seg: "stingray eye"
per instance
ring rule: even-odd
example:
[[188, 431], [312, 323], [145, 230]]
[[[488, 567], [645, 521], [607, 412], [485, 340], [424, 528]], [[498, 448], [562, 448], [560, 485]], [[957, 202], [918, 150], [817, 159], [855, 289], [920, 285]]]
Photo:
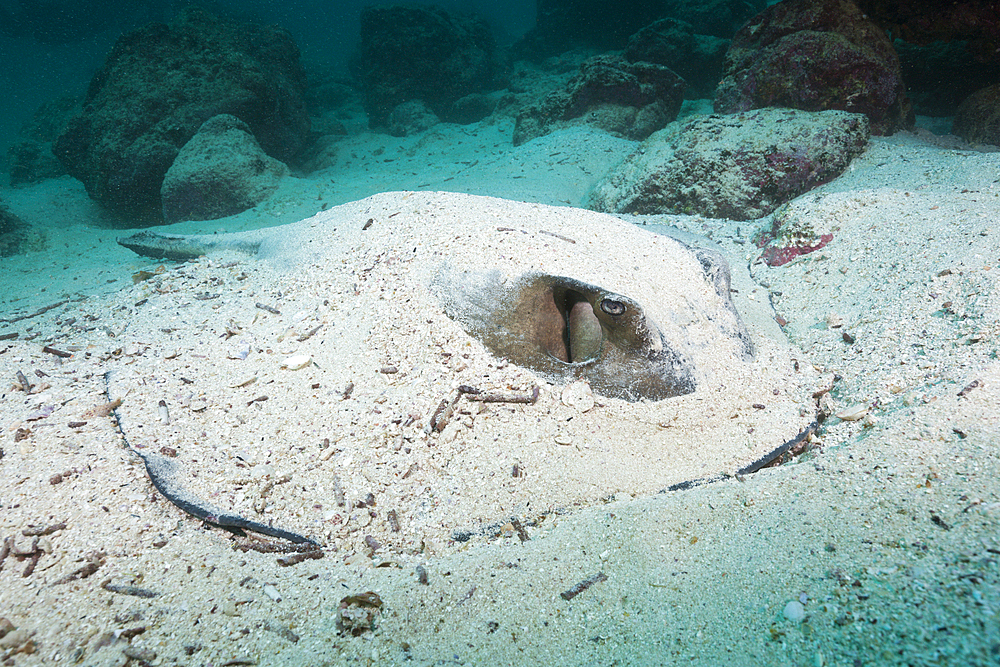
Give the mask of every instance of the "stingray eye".
[[624, 303], [606, 298], [601, 301], [600, 306], [603, 312], [609, 315], [615, 316], [619, 316], [625, 313], [626, 307]]

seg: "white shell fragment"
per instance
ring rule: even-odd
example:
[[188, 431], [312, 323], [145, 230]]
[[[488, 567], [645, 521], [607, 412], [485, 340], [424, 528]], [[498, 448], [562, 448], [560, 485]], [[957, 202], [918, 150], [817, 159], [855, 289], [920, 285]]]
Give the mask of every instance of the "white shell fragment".
[[561, 397], [562, 403], [568, 407], [574, 408], [581, 413], [586, 412], [594, 407], [595, 401], [590, 385], [586, 380], [581, 380], [570, 383], [563, 391]]
[[280, 602], [282, 598], [280, 594], [273, 584], [265, 584], [263, 587], [263, 592], [271, 599], [276, 602]]
[[299, 370], [309, 365], [313, 361], [309, 355], [296, 355], [286, 359], [282, 362], [281, 367], [290, 370]]
[[869, 410], [868, 406], [864, 404], [857, 404], [835, 414], [840, 419], [846, 421], [857, 421], [863, 419], [868, 414]]

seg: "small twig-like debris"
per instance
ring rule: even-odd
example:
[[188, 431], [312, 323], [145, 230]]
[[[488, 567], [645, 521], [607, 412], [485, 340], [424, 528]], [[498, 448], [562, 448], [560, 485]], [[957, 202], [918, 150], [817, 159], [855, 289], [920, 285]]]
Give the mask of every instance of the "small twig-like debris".
[[66, 304], [70, 300], [63, 300], [44, 307], [30, 314], [11, 318], [0, 319], [0, 322], [4, 322], [11, 323], [35, 317], [40, 315], [50, 310]]
[[13, 333], [8, 333], [0, 335], [0, 341], [12, 340], [18, 338], [19, 334], [18, 332], [11, 332]]
[[529, 404], [534, 404], [538, 399], [540, 392], [540, 387], [536, 385], [532, 389], [529, 395], [510, 395], [475, 393], [464, 392], [464, 394], [469, 400], [487, 403], [497, 402], [502, 403]]
[[149, 599], [157, 597], [160, 595], [158, 592], [132, 585], [120, 585], [111, 583], [112, 580], [110, 578], [101, 583], [101, 588], [109, 592]]
[[417, 565], [415, 570], [417, 577], [418, 584], [423, 585], [428, 585], [428, 574], [425, 568], [421, 565]]
[[122, 405], [122, 399], [118, 398], [113, 401], [100, 405], [91, 408], [81, 415], [81, 418], [85, 419], [97, 417], [105, 417], [109, 415]]
[[22, 534], [27, 537], [36, 536], [42, 536], [49, 535], [59, 530], [65, 529], [67, 524], [63, 521], [46, 527], [36, 526], [30, 526], [22, 530]]
[[56, 349], [52, 347], [45, 345], [42, 351], [49, 354], [62, 358], [67, 358], [72, 356], [72, 353]]
[[55, 584], [59, 584], [66, 583], [80, 579], [85, 579], [93, 574], [103, 565], [105, 556], [104, 552], [99, 551], [89, 553], [86, 557], [87, 562], [84, 566], [55, 582]]
[[576, 241], [572, 239], [557, 233], [551, 232], [544, 230], [540, 230], [539, 233], [554, 237], [568, 242], [572, 244], [576, 244]]
[[220, 667], [232, 667], [248, 665], [257, 665], [256, 661], [250, 658], [237, 658], [221, 663]]
[[398, 367], [392, 365], [388, 365], [382, 367], [379, 372], [383, 374], [393, 374], [398, 373]]
[[978, 378], [964, 387], [958, 394], [959, 397], [964, 397], [968, 395], [971, 391], [981, 386], [981, 382]]
[[387, 514], [387, 521], [393, 533], [394, 532], [400, 532], [400, 525], [398, 520], [398, 516], [396, 510], [392, 509]]
[[285, 567], [295, 565], [309, 559], [319, 559], [323, 558], [323, 551], [317, 547], [311, 550], [298, 552], [277, 558], [277, 563], [281, 566]]
[[528, 541], [529, 541], [530, 537], [524, 527], [518, 519], [515, 517], [511, 519], [510, 523], [517, 533], [519, 538], [522, 543]]
[[933, 512], [930, 513], [932, 523], [938, 526], [944, 530], [950, 530], [951, 526], [943, 520], [940, 516]]
[[31, 394], [31, 385], [30, 383], [21, 371], [17, 371], [16, 376], [23, 392], [26, 394]]
[[43, 551], [37, 548], [37, 537], [34, 544], [33, 543], [34, 550], [30, 557], [29, 562], [22, 574], [22, 577], [27, 577], [32, 574], [43, 553]]
[[4, 539], [2, 546], [0, 546], [0, 569], [2, 569], [3, 564], [5, 560], [10, 553], [13, 544], [14, 538], [9, 536]]
[[281, 314], [279, 310], [273, 307], [267, 305], [260, 302], [255, 303], [256, 308], [260, 309], [275, 315], [279, 315]]
[[569, 589], [561, 593], [560, 596], [565, 600], [569, 601], [595, 584], [602, 582], [607, 580], [607, 576], [602, 572], [598, 572], [597, 574], [589, 578], [578, 583]]
[[85, 421], [73, 421], [68, 423], [69, 428], [79, 428], [84, 426], [88, 423]]
[[345, 495], [338, 475], [333, 475], [333, 490], [335, 502], [338, 507], [344, 507], [346, 503]]
[[439, 404], [432, 416], [429, 422], [430, 429], [439, 432], [443, 431], [445, 427], [450, 420], [456, 405], [463, 394], [460, 387], [460, 392], [450, 399], [443, 399]]
[[346, 400], [350, 397], [353, 391], [355, 386], [353, 382], [348, 382], [342, 394], [342, 398]]
[[303, 342], [307, 340], [317, 333], [321, 329], [323, 325], [318, 325], [312, 329], [298, 338], [298, 342]]
[[270, 399], [267, 395], [262, 395], [248, 401], [247, 404], [248, 407], [255, 403], [264, 402]]

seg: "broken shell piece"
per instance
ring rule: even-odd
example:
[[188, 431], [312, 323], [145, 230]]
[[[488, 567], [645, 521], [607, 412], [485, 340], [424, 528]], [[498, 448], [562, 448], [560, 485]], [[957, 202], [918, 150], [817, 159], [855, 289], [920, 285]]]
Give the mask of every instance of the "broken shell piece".
[[567, 406], [575, 409], [581, 413], [585, 412], [594, 407], [595, 403], [594, 397], [589, 383], [585, 380], [581, 380], [571, 383], [565, 387], [562, 393], [561, 398], [562, 403]]
[[868, 414], [869, 410], [868, 406], [864, 404], [857, 404], [837, 413], [836, 417], [845, 421], [856, 421], [862, 419]]
[[299, 370], [311, 364], [311, 357], [308, 355], [296, 355], [285, 359], [282, 363], [281, 367], [290, 370]]
[[564, 446], [572, 445], [573, 441], [572, 437], [566, 434], [558, 434], [554, 437], [554, 441], [558, 444]]

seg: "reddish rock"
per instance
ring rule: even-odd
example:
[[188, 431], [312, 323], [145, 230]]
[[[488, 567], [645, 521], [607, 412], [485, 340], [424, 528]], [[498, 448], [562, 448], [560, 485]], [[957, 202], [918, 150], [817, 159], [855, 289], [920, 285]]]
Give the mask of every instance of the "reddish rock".
[[914, 119], [900, 73], [899, 60], [885, 32], [865, 17], [851, 0], [786, 0], [767, 9], [748, 23], [735, 35], [726, 58], [725, 76], [716, 90], [715, 109], [721, 113], [732, 113], [766, 107], [788, 107], [811, 111], [834, 109], [865, 114], [870, 119], [872, 134], [890, 134], [900, 129], [912, 127]]
[[594, 210], [621, 213], [656, 214], [697, 214], [713, 217], [745, 220], [763, 217], [787, 201], [839, 175], [868, 144], [869, 130], [865, 116], [838, 111], [808, 112], [790, 109], [762, 109], [738, 114], [702, 116], [683, 123], [674, 123], [649, 137], [633, 154], [603, 179], [588, 196], [587, 207]]
[[986, 143], [1000, 146], [1000, 83], [980, 90], [972, 94], [960, 104], [954, 119], [952, 133], [971, 143]]

